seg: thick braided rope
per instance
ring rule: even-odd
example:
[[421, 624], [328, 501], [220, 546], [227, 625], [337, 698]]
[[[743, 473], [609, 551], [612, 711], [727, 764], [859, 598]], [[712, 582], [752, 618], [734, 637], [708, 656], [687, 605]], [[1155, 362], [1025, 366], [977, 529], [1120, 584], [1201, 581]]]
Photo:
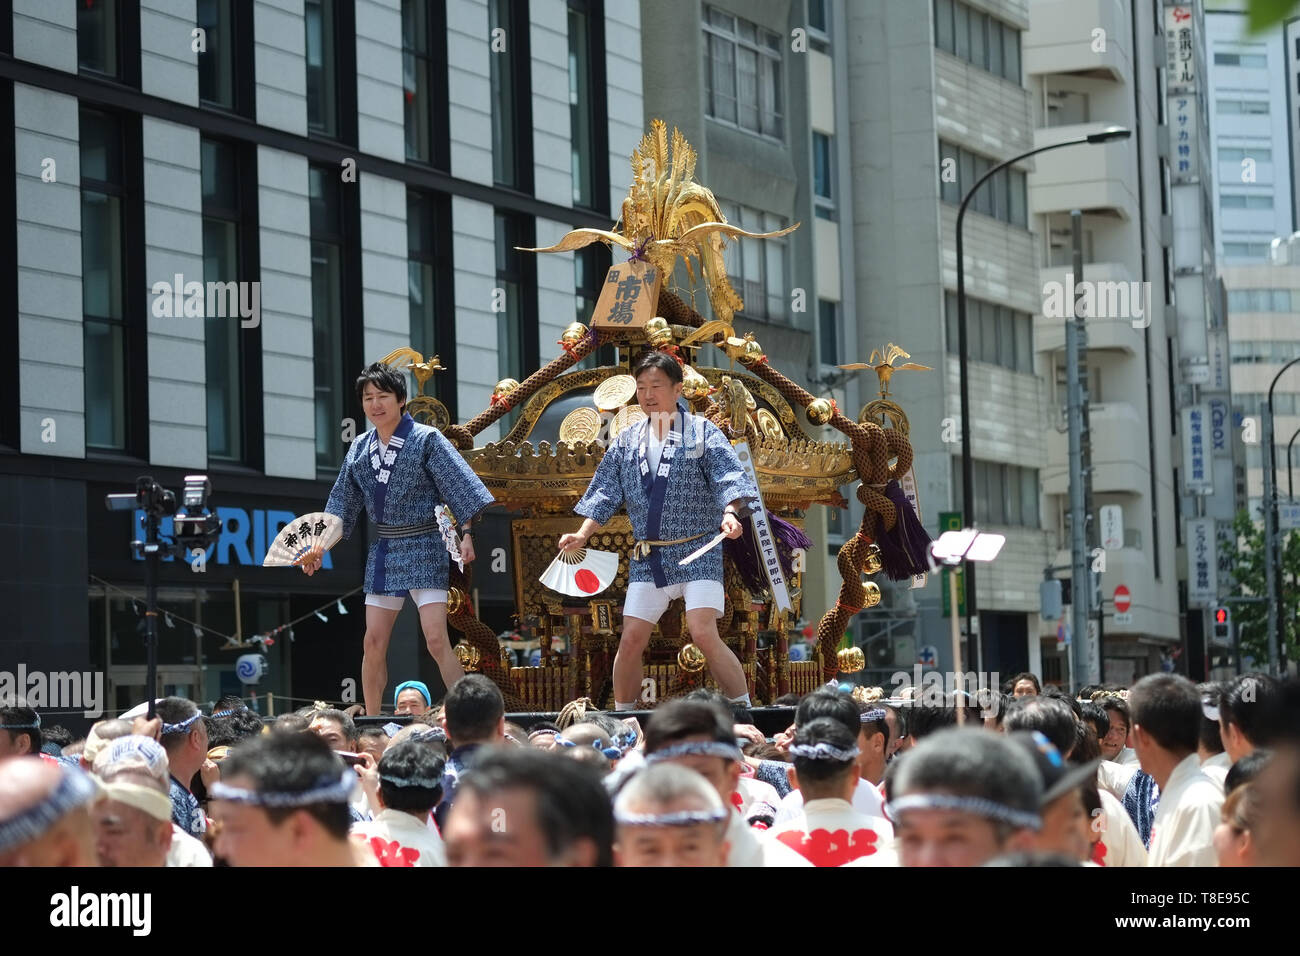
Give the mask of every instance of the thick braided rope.
[[588, 335], [570, 350], [567, 349], [545, 366], [532, 374], [510, 395], [510, 401], [493, 404], [464, 425], [451, 425], [444, 429], [444, 435], [458, 448], [463, 450], [472, 447], [474, 436], [493, 423], [513, 408], [521, 406], [541, 388], [581, 361], [599, 345], [601, 340], [600, 330], [591, 330]]
[[508, 673], [505, 669], [501, 657], [501, 648], [494, 631], [475, 616], [472, 605], [467, 598], [458, 614], [447, 614], [447, 622], [464, 636], [480, 652], [479, 669], [496, 684], [504, 697], [506, 712], [521, 712], [528, 709], [512, 689]]

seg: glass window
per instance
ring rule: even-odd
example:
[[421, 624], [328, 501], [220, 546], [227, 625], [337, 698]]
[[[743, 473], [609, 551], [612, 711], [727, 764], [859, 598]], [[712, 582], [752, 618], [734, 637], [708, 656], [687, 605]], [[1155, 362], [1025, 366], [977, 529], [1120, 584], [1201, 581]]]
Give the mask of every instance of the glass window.
[[828, 34], [829, 16], [829, 0], [808, 0], [808, 7], [809, 27], [823, 34]]
[[1021, 315], [1017, 320], [1016, 349], [1016, 370], [1030, 374], [1034, 373], [1033, 358], [1032, 333], [1033, 325], [1032, 319], [1026, 315]]
[[959, 338], [956, 298], [955, 293], [945, 292], [944, 300], [945, 310], [946, 352], [953, 355], [959, 354], [958, 346]]
[[1002, 26], [1003, 36], [1004, 64], [1004, 77], [1019, 86], [1021, 82], [1020, 49], [1020, 32], [1005, 24]]
[[954, 23], [954, 53], [959, 57], [969, 61], [970, 55], [970, 8], [958, 0], [954, 7], [955, 16]]
[[405, 154], [407, 159], [442, 169], [449, 168], [447, 35], [445, 3], [430, 3], [425, 0], [402, 0], [402, 63]]
[[[598, 150], [597, 120], [593, 97], [593, 74], [594, 61], [592, 55], [591, 18], [586, 9], [570, 5], [568, 12], [568, 54], [569, 96], [572, 137], [571, 163], [573, 199], [574, 205], [591, 208], [596, 205], [596, 171], [600, 158]], [[599, 202], [603, 208], [605, 200], [602, 196]]]
[[349, 393], [344, 371], [342, 302], [342, 213], [337, 168], [312, 166], [309, 171], [311, 224], [311, 281], [317, 466], [324, 470], [337, 469], [346, 448], [338, 439]]
[[1017, 170], [1010, 170], [1010, 224], [1022, 227], [1027, 227], [1027, 197], [1026, 193], [1027, 185], [1026, 175], [1022, 172]]
[[[439, 353], [440, 345], [437, 332], [436, 309], [436, 286], [437, 264], [435, 233], [437, 226], [437, 216], [434, 197], [410, 189], [407, 194], [409, 332], [411, 346], [426, 357]], [[436, 394], [437, 382], [435, 377], [430, 394]]]
[[122, 123], [113, 115], [84, 109], [80, 112], [81, 216], [85, 429], [86, 447], [125, 451], [127, 444], [127, 335], [125, 321], [124, 225], [122, 208], [125, 192]]
[[118, 31], [119, 19], [118, 0], [93, 1], [76, 3], [77, 21], [78, 69], [114, 76], [118, 76], [120, 72], [118, 44]]
[[953, 23], [954, 11], [953, 13], [954, 0], [935, 0], [935, 23], [936, 47], [952, 54], [955, 49], [954, 44]]
[[997, 310], [999, 334], [999, 341], [998, 364], [1005, 368], [1014, 370], [1017, 366], [1016, 337], [1017, 325], [1014, 313], [1009, 309], [999, 306]]
[[987, 24], [988, 60], [988, 70], [995, 75], [1004, 76], [1003, 38], [1004, 32], [1003, 25], [998, 21], [990, 17]]
[[[233, 299], [224, 292], [217, 309], [204, 319], [208, 455], [213, 459], [242, 460], [244, 456], [241, 350], [241, 317], [236, 306], [241, 300], [237, 286]], [[201, 143], [204, 279], [208, 283], [239, 283], [242, 279], [239, 261], [239, 158], [235, 146], [205, 137]]]
[[521, 45], [526, 49], [526, 26], [520, 30], [512, 0], [489, 0], [489, 30], [505, 30], [511, 52], [507, 54], [493, 54], [489, 57], [491, 90], [493, 107], [492, 117], [494, 177], [496, 183], [526, 190], [531, 182], [526, 156], [531, 152], [526, 147], [531, 141], [531, 130], [525, 127], [526, 105], [529, 95], [527, 69], [519, 70], [518, 63], [526, 67], [530, 60], [525, 56], [521, 58]]
[[813, 142], [814, 192], [817, 197], [828, 201], [833, 200], [832, 171], [832, 147], [831, 138], [826, 134], [818, 132], [812, 134]]
[[[991, 216], [993, 212], [992, 192], [988, 183], [978, 189], [972, 204], [975, 211]], [[992, 164], [984, 157], [976, 155], [973, 159], [972, 175], [968, 185], [963, 186], [967, 189], [972, 189], [988, 172]]]
[[841, 362], [839, 338], [840, 332], [838, 317], [838, 304], [830, 300], [820, 299], [818, 303], [819, 309], [819, 329], [820, 363], [826, 365], [837, 365]]
[[329, 137], [337, 137], [339, 128], [335, 0], [305, 0], [304, 10], [308, 121], [309, 132]]
[[954, 145], [941, 141], [939, 145], [941, 182], [940, 187], [942, 200], [954, 204], [959, 204], [962, 198], [961, 185], [959, 181], [959, 149]]
[[980, 302], [980, 321], [982, 333], [982, 360], [991, 364], [998, 364], [1000, 356], [998, 337], [998, 324], [996, 307], [989, 303]]
[[232, 0], [198, 0], [196, 10], [196, 25], [204, 30], [205, 50], [198, 55], [200, 101], [235, 110], [235, 13], [232, 7]]
[[710, 9], [706, 32], [705, 56], [706, 100], [708, 115], [737, 125], [746, 130], [775, 138], [784, 138], [783, 98], [780, 37], [745, 20], [723, 15]]
[[1037, 470], [1025, 468], [1018, 468], [1020, 484], [1021, 524], [1027, 527], [1037, 528], [1041, 526], [1039, 506], [1039, 480]]
[[987, 48], [986, 35], [988, 18], [986, 14], [972, 10], [970, 17], [970, 63], [982, 69], [987, 69]]
[[504, 290], [504, 310], [497, 313], [498, 374], [500, 378], [512, 378], [522, 381], [525, 376], [523, 349], [522, 274], [517, 260], [521, 254], [515, 251], [515, 247], [522, 244], [519, 238], [520, 225], [515, 217], [499, 212], [495, 215], [496, 243], [496, 265], [498, 286]]

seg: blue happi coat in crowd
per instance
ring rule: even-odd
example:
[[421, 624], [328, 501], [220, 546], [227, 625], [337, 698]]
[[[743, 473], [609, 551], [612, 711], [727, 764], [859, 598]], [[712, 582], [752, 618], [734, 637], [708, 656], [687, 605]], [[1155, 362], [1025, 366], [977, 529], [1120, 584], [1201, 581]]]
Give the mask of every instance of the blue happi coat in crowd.
[[[435, 507], [445, 503], [451, 510], [458, 525], [467, 522], [495, 500], [459, 452], [437, 429], [416, 422], [405, 414], [383, 452], [374, 428], [355, 439], [341, 468], [324, 510], [343, 519], [343, 538], [350, 537], [363, 504], [372, 523], [379, 526], [416, 526], [436, 523]], [[412, 588], [448, 588], [449, 555], [437, 528], [410, 537], [380, 537], [370, 545], [365, 576], [365, 591], [370, 594], [403, 595]]]
[[647, 448], [650, 418], [622, 430], [608, 447], [587, 490], [574, 511], [603, 525], [625, 505], [637, 541], [674, 540], [701, 535], [693, 541], [651, 549], [648, 559], [630, 558], [630, 581], [653, 583], [660, 587], [696, 580], [722, 580], [723, 568], [722, 547], [717, 547], [683, 568], [677, 562], [699, 548], [719, 530], [724, 508], [733, 501], [752, 502], [759, 500], [759, 492], [742, 467], [729, 440], [714, 423], [688, 412], [685, 402], [679, 400], [671, 431], [666, 437], [659, 469], [651, 474]]

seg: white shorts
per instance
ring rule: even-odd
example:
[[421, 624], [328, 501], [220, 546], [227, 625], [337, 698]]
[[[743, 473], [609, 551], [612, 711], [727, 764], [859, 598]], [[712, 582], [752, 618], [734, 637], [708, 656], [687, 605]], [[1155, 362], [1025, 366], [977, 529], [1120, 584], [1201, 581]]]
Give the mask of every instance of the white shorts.
[[[408, 592], [418, 609], [430, 604], [446, 604], [448, 600], [448, 591], [444, 589], [428, 588], [412, 589]], [[390, 610], [401, 610], [405, 602], [405, 596], [378, 595], [367, 593], [365, 601], [366, 606], [374, 606]]]
[[653, 582], [632, 582], [628, 585], [623, 612], [623, 617], [633, 617], [653, 623], [657, 622], [667, 608], [671, 600], [684, 597], [686, 610], [690, 611], [699, 608], [711, 608], [716, 612], [715, 616], [722, 616], [725, 604], [725, 593], [721, 582], [710, 580], [695, 580], [681, 584], [671, 584], [659, 589]]

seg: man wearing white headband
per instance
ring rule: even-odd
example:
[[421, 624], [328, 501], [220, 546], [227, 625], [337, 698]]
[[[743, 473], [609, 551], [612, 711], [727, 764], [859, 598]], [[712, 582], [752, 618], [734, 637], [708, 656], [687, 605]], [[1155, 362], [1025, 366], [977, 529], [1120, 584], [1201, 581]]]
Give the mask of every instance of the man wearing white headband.
[[190, 788], [194, 776], [202, 769], [207, 761], [208, 741], [207, 729], [200, 710], [192, 701], [178, 697], [168, 697], [156, 702], [156, 713], [162, 721], [160, 741], [167, 754], [171, 775], [170, 793], [173, 805], [173, 821], [190, 835], [200, 839], [206, 828], [206, 818]]
[[24, 759], [20, 757], [0, 759], [0, 867], [67, 867], [96, 866], [94, 835], [89, 810], [99, 793], [91, 776], [75, 768], [39, 760]]
[[785, 846], [753, 831], [731, 802], [741, 771], [741, 752], [736, 745], [731, 717], [714, 704], [695, 700], [675, 700], [663, 705], [654, 711], [645, 732], [645, 760], [652, 765], [667, 761], [687, 767], [701, 774], [712, 784], [729, 811], [726, 839], [729, 844], [727, 866], [811, 866], [803, 856]]
[[[351, 821], [347, 803], [357, 778], [316, 734], [275, 733], [247, 740], [234, 747], [223, 766], [223, 779], [209, 788], [213, 817], [216, 824], [215, 854], [233, 866], [357, 866], [361, 860], [347, 838]], [[369, 864], [375, 864], [374, 857], [367, 853]]]
[[1041, 827], [1039, 808], [1043, 789], [1041, 779], [1030, 757], [1003, 737], [977, 728], [951, 728], [927, 736], [903, 758], [892, 784], [886, 811], [894, 823], [900, 865], [905, 866], [978, 866], [1006, 853], [1031, 850], [1033, 834]]
[[857, 761], [860, 755], [855, 735], [832, 717], [818, 717], [798, 728], [790, 751], [794, 764], [789, 773], [791, 782], [803, 797], [802, 808], [790, 819], [771, 830], [771, 837], [799, 853], [815, 866], [840, 866], [857, 859], [873, 856], [893, 837], [892, 828], [886, 819], [857, 812], [850, 801], [856, 788], [870, 785], [860, 780]]
[[663, 762], [638, 771], [619, 793], [614, 805], [616, 865], [626, 867], [721, 867], [726, 865], [728, 846], [726, 839], [727, 821], [732, 814], [706, 779], [688, 768]]
[[129, 734], [102, 741], [95, 749], [92, 767], [106, 798], [95, 807], [96, 849], [102, 866], [211, 867], [212, 859], [204, 844], [175, 823], [169, 789], [172, 781], [167, 754], [159, 744], [149, 737]]

